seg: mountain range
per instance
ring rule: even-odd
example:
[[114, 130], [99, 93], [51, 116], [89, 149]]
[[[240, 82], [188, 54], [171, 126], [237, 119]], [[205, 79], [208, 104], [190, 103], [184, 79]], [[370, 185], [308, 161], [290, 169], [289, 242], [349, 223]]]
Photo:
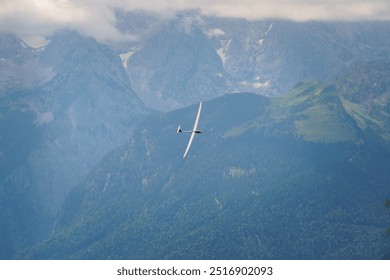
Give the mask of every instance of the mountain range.
[[141, 16], [137, 13], [118, 13], [118, 28], [124, 32], [138, 35], [141, 39], [120, 49], [133, 87], [143, 101], [150, 107], [166, 111], [195, 103], [198, 98], [208, 99], [217, 97], [227, 92], [251, 92], [271, 96], [283, 95], [298, 82], [303, 81], [321, 80], [325, 82], [330, 82], [356, 64], [364, 62], [389, 60], [390, 30], [388, 22], [295, 22], [278, 20], [251, 21], [203, 16], [196, 11], [186, 11], [169, 20], [147, 15]]
[[[50, 36], [48, 45], [33, 49], [14, 34], [1, 34], [0, 43], [0, 258], [37, 259], [376, 259], [389, 255], [390, 243], [386, 230], [390, 222], [383, 202], [390, 197], [388, 167], [390, 132], [389, 119], [390, 71], [388, 22], [345, 23], [339, 22], [310, 22], [302, 23], [271, 20], [254, 22], [205, 16], [193, 11], [182, 12], [169, 19], [147, 14], [117, 11], [117, 28], [123, 32], [137, 35], [138, 40], [125, 43], [103, 43], [66, 29]], [[181, 159], [188, 138], [176, 133], [177, 126], [192, 128], [199, 97], [205, 101], [199, 127], [205, 132], [197, 136], [186, 160]]]
[[204, 103], [200, 126], [205, 132], [198, 137], [186, 159], [181, 158], [186, 142], [174, 132], [179, 119], [184, 126], [190, 126], [196, 111], [196, 106], [164, 114], [151, 115], [127, 144], [107, 155], [82, 184], [71, 191], [60, 213], [53, 236], [19, 256], [36, 259], [58, 258], [93, 259], [374, 259], [382, 257], [390, 245], [390, 241], [385, 233], [389, 217], [384, 206], [384, 198], [390, 195], [388, 185], [389, 141], [376, 133], [376, 127], [362, 127], [347, 107], [352, 105], [344, 100], [335, 87], [315, 82], [299, 85], [283, 96], [273, 99], [252, 94], [230, 94]]

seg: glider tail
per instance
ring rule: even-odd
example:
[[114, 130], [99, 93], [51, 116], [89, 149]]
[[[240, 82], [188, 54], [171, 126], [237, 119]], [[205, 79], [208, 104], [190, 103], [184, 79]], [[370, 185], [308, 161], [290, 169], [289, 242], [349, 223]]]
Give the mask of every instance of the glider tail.
[[182, 132], [181, 127], [179, 124], [177, 131], [177, 133], [181, 133]]

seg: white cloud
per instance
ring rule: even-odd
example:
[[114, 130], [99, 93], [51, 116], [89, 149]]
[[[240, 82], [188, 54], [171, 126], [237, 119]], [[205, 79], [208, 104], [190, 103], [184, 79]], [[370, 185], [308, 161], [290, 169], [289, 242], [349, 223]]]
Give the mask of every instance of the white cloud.
[[226, 33], [222, 30], [218, 28], [214, 28], [214, 29], [209, 30], [206, 32], [207, 36], [212, 37], [217, 37], [225, 34]]
[[100, 2], [109, 2], [116, 6], [128, 9], [141, 9], [157, 11], [162, 11], [177, 10], [189, 8], [200, 9], [203, 13], [223, 16], [244, 18], [252, 20], [266, 18], [281, 18], [301, 21], [308, 20], [358, 20], [383, 19], [390, 20], [390, 1], [386, 0], [270, 0], [210, 0], [157, 0], [147, 1], [129, 0], [125, 1], [117, 0], [108, 1], [100, 0]]
[[113, 9], [110, 5], [110, 1], [70, 0], [3, 0], [0, 3], [0, 31], [7, 32], [14, 32], [23, 38], [30, 39], [37, 39], [34, 37], [47, 36], [60, 28], [69, 28], [94, 37], [98, 40], [119, 40], [132, 39], [132, 37], [120, 33], [115, 27], [115, 17]]
[[19, 0], [1, 0], [0, 5], [0, 31], [14, 32], [25, 38], [39, 35], [47, 36], [57, 29], [67, 27], [92, 36], [99, 40], [117, 40], [132, 39], [131, 36], [124, 36], [115, 27], [115, 19], [114, 8], [122, 8], [128, 10], [140, 9], [160, 13], [171, 13], [178, 10], [187, 9], [198, 9], [206, 14], [228, 17], [246, 18], [251, 20], [267, 18], [280, 18], [300, 21], [313, 20], [390, 20], [390, 1], [386, 0], [263, 0], [146, 0]]

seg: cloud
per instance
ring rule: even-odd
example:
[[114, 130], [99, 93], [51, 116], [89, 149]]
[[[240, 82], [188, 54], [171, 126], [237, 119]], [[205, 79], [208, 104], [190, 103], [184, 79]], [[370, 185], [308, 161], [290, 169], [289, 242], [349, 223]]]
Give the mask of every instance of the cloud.
[[[100, 0], [99, 2], [108, 4], [112, 6], [119, 7], [130, 10], [135, 9], [147, 10], [157, 12], [163, 12], [180, 10], [185, 9], [200, 9], [203, 13], [216, 15], [224, 17], [231, 17], [244, 18], [252, 20], [268, 18], [280, 18], [300, 21], [311, 20], [390, 20], [390, 2], [387, 0], [271, 0], [242, 0], [238, 1], [234, 0], [148, 0], [141, 1], [137, 0]], [[89, 2], [95, 2], [90, 0]]]
[[386, 0], [255, 0], [144, 0], [17, 0], [1, 0], [0, 5], [0, 31], [17, 33], [21, 37], [47, 36], [61, 28], [70, 28], [94, 37], [99, 41], [112, 40], [128, 40], [135, 39], [131, 36], [122, 34], [115, 28], [115, 9], [119, 8], [127, 10], [144, 10], [157, 13], [172, 14], [176, 11], [186, 9], [198, 9], [205, 14], [226, 17], [234, 17], [254, 20], [268, 18], [279, 18], [299, 21], [316, 20], [344, 20], [348, 21], [361, 20], [390, 20], [390, 1]]
[[254, 0], [249, 0], [235, 1], [229, 0], [227, 1], [212, 1], [210, 5], [201, 7], [202, 12], [215, 14], [221, 16], [236, 17], [254, 20], [264, 18], [280, 18], [298, 21], [317, 20], [342, 20], [346, 21], [365, 20], [390, 20], [390, 2], [386, 0], [278, 0], [270, 1], [262, 0], [258, 1]]
[[114, 7], [110, 6], [110, 1], [70, 0], [3, 0], [0, 4], [0, 31], [5, 32], [13, 32], [25, 39], [29, 39], [38, 36], [49, 36], [58, 29], [67, 28], [79, 31], [80, 33], [95, 37], [98, 41], [113, 40], [126, 40], [133, 39], [132, 36], [121, 34], [115, 27], [115, 18]]

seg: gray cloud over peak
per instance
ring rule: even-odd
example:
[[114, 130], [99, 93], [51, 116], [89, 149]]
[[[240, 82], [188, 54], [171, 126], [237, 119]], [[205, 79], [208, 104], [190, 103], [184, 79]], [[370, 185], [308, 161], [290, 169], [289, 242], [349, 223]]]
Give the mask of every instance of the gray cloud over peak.
[[214, 0], [210, 1], [204, 0], [73, 0], [1, 0], [0, 5], [0, 32], [13, 32], [25, 39], [49, 35], [56, 30], [63, 28], [68, 28], [76, 30], [83, 34], [95, 37], [98, 41], [113, 40], [128, 40], [135, 39], [131, 36], [120, 33], [115, 27], [115, 9], [134, 10], [143, 10], [158, 13], [171, 14], [178, 10], [189, 9], [198, 9], [205, 14], [226, 17], [234, 17], [252, 20], [267, 18], [278, 18], [298, 21], [317, 20], [343, 20], [347, 21], [370, 20], [390, 20], [390, 1], [386, 0], [255, 0]]

